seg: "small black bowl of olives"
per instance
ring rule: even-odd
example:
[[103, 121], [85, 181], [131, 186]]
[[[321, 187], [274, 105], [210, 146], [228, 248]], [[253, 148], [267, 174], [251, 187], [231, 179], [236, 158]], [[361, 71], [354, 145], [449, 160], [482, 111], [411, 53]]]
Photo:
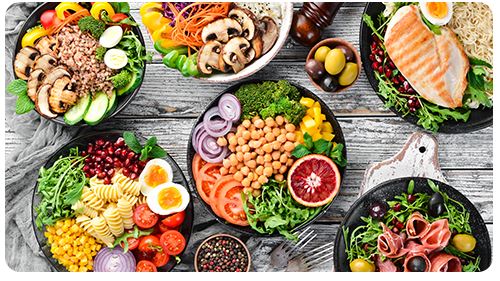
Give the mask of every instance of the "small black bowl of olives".
[[336, 38], [328, 38], [316, 44], [310, 51], [307, 57], [305, 68], [309, 78], [314, 85], [319, 89], [326, 92], [337, 93], [347, 90], [356, 82], [359, 77], [361, 70], [361, 60], [359, 54], [354, 46], [348, 42], [344, 40]]

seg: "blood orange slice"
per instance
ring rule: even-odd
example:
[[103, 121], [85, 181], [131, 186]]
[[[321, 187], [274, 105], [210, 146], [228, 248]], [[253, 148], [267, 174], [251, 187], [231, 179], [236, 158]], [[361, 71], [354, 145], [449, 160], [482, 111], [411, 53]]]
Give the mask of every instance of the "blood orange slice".
[[337, 194], [340, 187], [341, 177], [338, 169], [335, 163], [329, 158], [323, 155], [317, 154], [311, 154], [303, 157], [294, 162], [288, 173], [288, 188], [293, 198], [302, 205], [312, 207], [316, 207], [324, 205], [330, 202]]

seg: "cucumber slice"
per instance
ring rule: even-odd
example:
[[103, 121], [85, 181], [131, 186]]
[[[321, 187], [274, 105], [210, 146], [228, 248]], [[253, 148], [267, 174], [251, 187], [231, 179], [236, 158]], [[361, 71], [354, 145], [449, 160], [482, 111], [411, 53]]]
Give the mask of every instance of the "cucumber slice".
[[124, 88], [120, 89], [117, 90], [117, 92], [118, 96], [127, 95], [133, 92], [140, 84], [142, 80], [144, 70], [141, 68], [136, 68], [138, 72], [132, 72], [133, 76], [131, 80]]
[[87, 124], [92, 126], [97, 124], [104, 119], [105, 116], [107, 112], [109, 102], [109, 98], [108, 97], [105, 93], [101, 92], [98, 92], [92, 101], [89, 108], [87, 113], [84, 117], [83, 119]]
[[90, 93], [85, 97], [81, 98], [78, 103], [69, 109], [64, 115], [64, 119], [67, 125], [74, 125], [81, 121], [84, 117], [88, 111], [91, 103], [91, 95]]
[[108, 108], [104, 118], [106, 118], [110, 116], [115, 110], [117, 106], [117, 95], [116, 91], [117, 90], [113, 91], [111, 98], [109, 99]]

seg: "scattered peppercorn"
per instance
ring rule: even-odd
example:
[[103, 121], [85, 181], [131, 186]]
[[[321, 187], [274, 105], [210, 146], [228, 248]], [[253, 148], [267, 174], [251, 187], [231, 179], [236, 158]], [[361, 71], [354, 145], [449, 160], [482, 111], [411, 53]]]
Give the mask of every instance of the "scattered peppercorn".
[[249, 265], [248, 261], [249, 261], [247, 254], [242, 244], [238, 241], [230, 237], [224, 236], [217, 236], [203, 243], [196, 258], [197, 265], [200, 272], [246, 272]]

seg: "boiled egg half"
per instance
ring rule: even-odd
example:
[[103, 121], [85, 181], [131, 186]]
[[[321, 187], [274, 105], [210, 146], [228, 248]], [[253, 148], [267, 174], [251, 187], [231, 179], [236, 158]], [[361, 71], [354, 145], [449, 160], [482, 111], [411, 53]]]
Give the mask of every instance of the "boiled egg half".
[[147, 195], [146, 201], [151, 210], [156, 213], [160, 215], [167, 215], [185, 210], [190, 201], [190, 197], [188, 191], [184, 186], [171, 182], [167, 182], [156, 187]]
[[146, 196], [150, 194], [156, 187], [160, 185], [168, 182], [172, 182], [173, 176], [172, 169], [168, 162], [162, 159], [151, 159], [146, 165], [141, 173], [139, 177], [139, 181], [141, 185], [141, 190], [142, 194]]
[[432, 24], [442, 26], [447, 24], [450, 20], [452, 16], [453, 11], [453, 7], [452, 2], [420, 2], [420, 7], [423, 14], [426, 19]]
[[107, 48], [111, 48], [117, 45], [120, 41], [123, 35], [123, 29], [119, 26], [111, 26], [104, 31], [100, 37], [99, 40], [100, 45]]
[[112, 69], [120, 69], [126, 66], [128, 61], [128, 58], [126, 54], [123, 50], [115, 48], [111, 49], [110, 49], [105, 53], [104, 58], [105, 65]]

